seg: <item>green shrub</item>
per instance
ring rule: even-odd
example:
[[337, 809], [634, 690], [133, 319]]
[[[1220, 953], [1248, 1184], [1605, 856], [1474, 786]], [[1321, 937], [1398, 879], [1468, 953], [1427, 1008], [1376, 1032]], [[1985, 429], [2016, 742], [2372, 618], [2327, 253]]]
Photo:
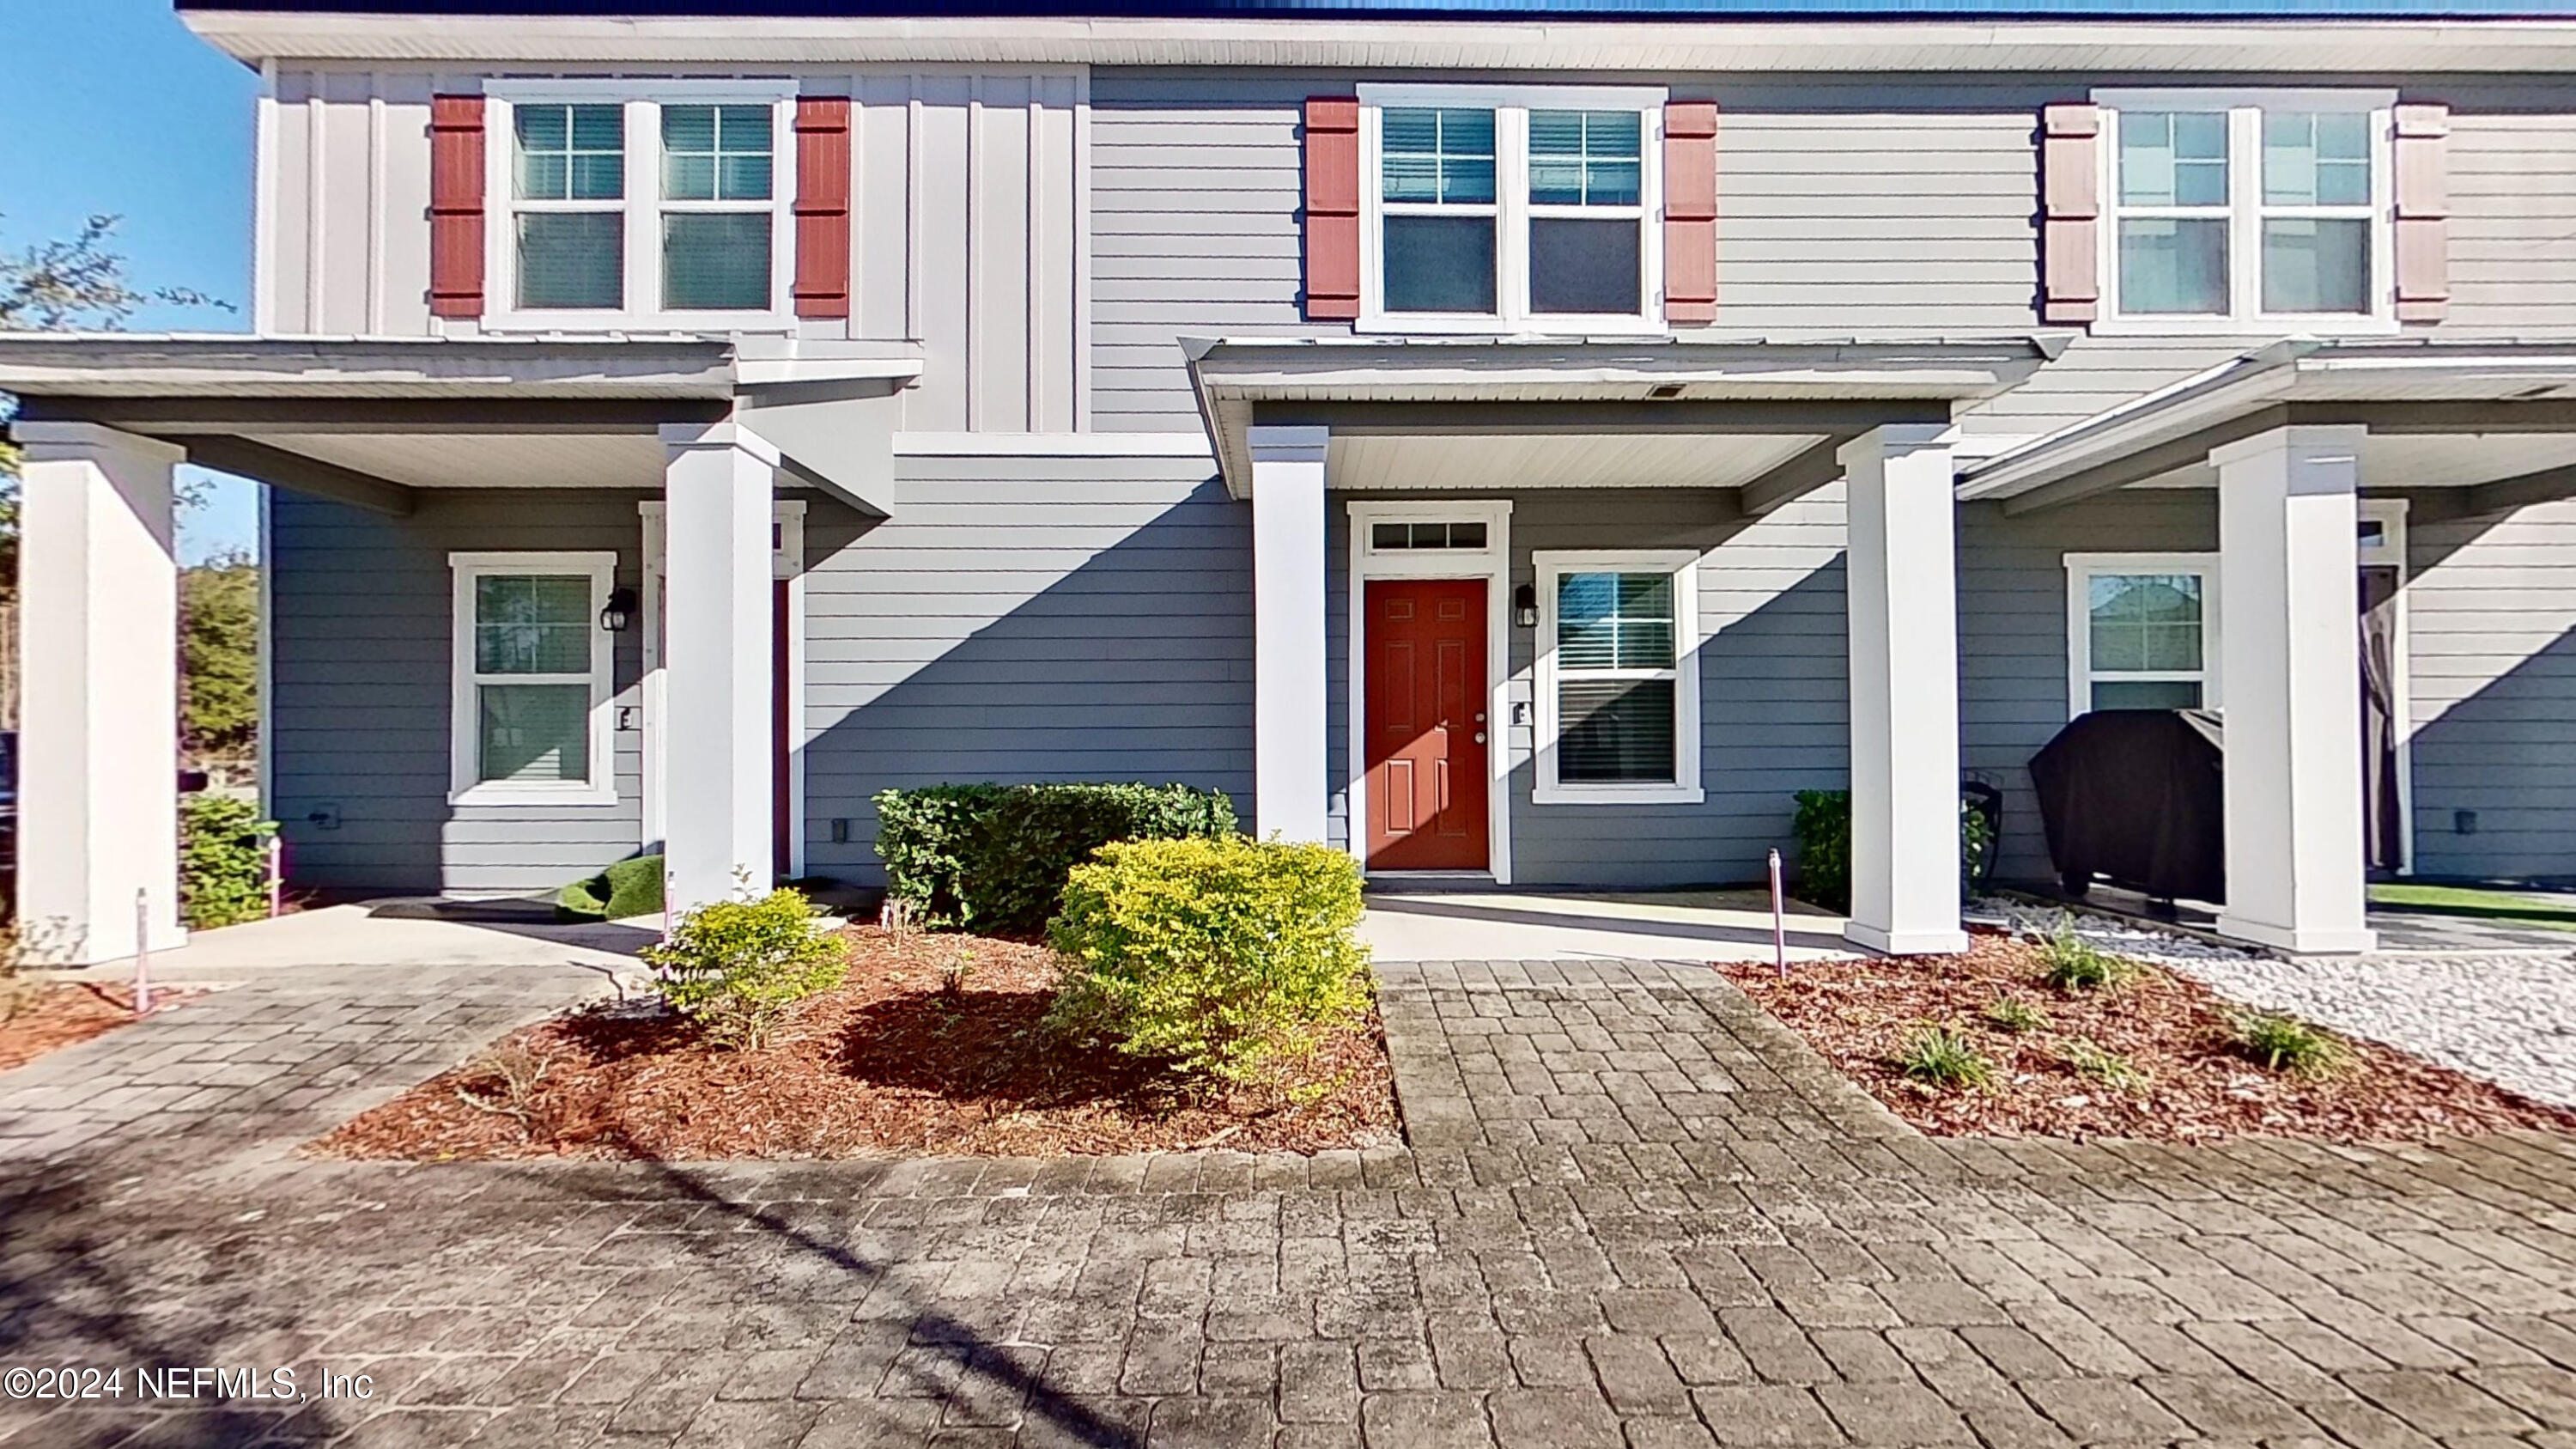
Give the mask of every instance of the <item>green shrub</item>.
[[2042, 946], [2045, 982], [2056, 990], [2069, 993], [2110, 988], [2126, 984], [2137, 972], [2135, 963], [2099, 948], [2078, 935], [2071, 916], [2064, 916]]
[[616, 862], [598, 875], [565, 886], [557, 895], [557, 915], [563, 919], [591, 921], [618, 920], [661, 913], [664, 903], [664, 857], [656, 854]]
[[1908, 1035], [1894, 1062], [1906, 1077], [1939, 1087], [1984, 1089], [1993, 1082], [1994, 1069], [1965, 1033], [1932, 1023], [1919, 1023]]
[[879, 823], [875, 847], [887, 870], [889, 895], [908, 904], [920, 926], [1034, 936], [1058, 910], [1069, 873], [1110, 841], [1226, 837], [1237, 830], [1233, 804], [1223, 793], [1185, 786], [1133, 784], [948, 785], [880, 792], [874, 801]]
[[1102, 847], [1095, 863], [1074, 868], [1049, 936], [1066, 975], [1050, 1019], [1061, 1031], [1109, 1038], [1128, 1054], [1167, 1062], [1186, 1072], [1237, 1081], [1260, 1077], [1275, 1063], [1304, 1054], [1332, 1026], [1365, 1005], [1367, 953], [1351, 932], [1361, 913], [1360, 873], [1348, 854], [1323, 846], [1227, 838], [1115, 843]]
[[[1850, 910], [1850, 792], [1839, 790], [1806, 790], [1797, 792], [1793, 828], [1797, 851], [1797, 898], [1809, 904], [1842, 914]], [[1963, 897], [1975, 894], [1988, 834], [1988, 822], [1973, 800], [1962, 798], [1960, 810], [1960, 865]]]
[[2232, 1012], [2229, 1022], [2232, 1045], [2240, 1053], [2271, 1071], [2311, 1077], [2325, 1076], [2341, 1069], [2349, 1058], [2344, 1046], [2324, 1031], [2288, 1015], [2259, 1011]]
[[798, 1001], [840, 985], [847, 971], [846, 944], [837, 934], [817, 929], [817, 912], [799, 891], [781, 888], [756, 901], [722, 901], [689, 912], [675, 925], [669, 943], [645, 948], [638, 954], [655, 969], [659, 994], [721, 1045], [738, 1050], [758, 1049]]
[[2047, 1025], [2047, 1016], [2038, 1006], [2010, 992], [2002, 992], [1989, 1001], [1982, 1013], [1987, 1021], [2002, 1030], [2017, 1034], [2039, 1030]]
[[1802, 901], [1839, 914], [1850, 909], [1850, 797], [1848, 791], [1804, 790], [1795, 795], [1797, 809], [1793, 826], [1797, 842], [1798, 875], [1797, 894]]
[[185, 924], [192, 929], [211, 929], [264, 917], [268, 911], [267, 849], [279, 826], [261, 818], [255, 804], [226, 796], [194, 795], [183, 798], [180, 807], [180, 903]]

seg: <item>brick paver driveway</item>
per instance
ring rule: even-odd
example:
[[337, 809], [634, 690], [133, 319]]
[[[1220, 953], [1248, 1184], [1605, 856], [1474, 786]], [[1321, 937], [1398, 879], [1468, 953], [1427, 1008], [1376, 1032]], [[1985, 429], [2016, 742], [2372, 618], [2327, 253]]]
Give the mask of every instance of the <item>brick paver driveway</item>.
[[[1689, 968], [1463, 963], [1391, 971], [1386, 1014], [1418, 1145], [1363, 1155], [856, 1164], [364, 1167], [292, 1160], [293, 1138], [390, 1083], [370, 1080], [152, 1137], [155, 1112], [0, 1166], [0, 1364], [124, 1366], [127, 1397], [74, 1407], [0, 1401], [0, 1437], [16, 1445], [411, 1444], [1237, 1446], [1388, 1449], [2135, 1443], [2576, 1446], [2576, 1143], [2526, 1136], [2367, 1152], [2274, 1142], [2217, 1149], [1924, 1142], [1849, 1090], [1712, 974]], [[451, 984], [425, 978], [275, 1004], [412, 1034], [388, 1074], [416, 1076], [471, 1045]], [[295, 1369], [298, 1393], [364, 1374], [370, 1396], [305, 1402], [218, 1396], [136, 1403], [133, 1368]], [[88, 1054], [139, 1052], [186, 1013], [53, 1059], [53, 1078]], [[0, 1076], [0, 1132], [62, 1091]], [[242, 986], [225, 1010], [256, 1023], [272, 986]]]

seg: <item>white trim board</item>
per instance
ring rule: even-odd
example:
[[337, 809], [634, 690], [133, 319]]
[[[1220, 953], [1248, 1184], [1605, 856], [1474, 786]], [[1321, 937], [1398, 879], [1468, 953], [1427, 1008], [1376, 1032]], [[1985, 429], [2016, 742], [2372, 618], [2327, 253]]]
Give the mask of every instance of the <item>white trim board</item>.
[[1213, 460], [1213, 452], [1204, 432], [1194, 430], [1183, 432], [1036, 433], [900, 431], [891, 435], [894, 456], [1010, 457], [1163, 457]]
[[[1370, 820], [1366, 752], [1366, 583], [1375, 580], [1486, 578], [1489, 583], [1487, 598], [1488, 669], [1487, 736], [1489, 837], [1487, 871], [1498, 886], [1512, 881], [1509, 777], [1511, 768], [1509, 631], [1510, 627], [1510, 500], [1352, 500], [1345, 503], [1348, 553], [1345, 750], [1347, 849], [1366, 875]], [[1369, 524], [1391, 522], [1483, 522], [1487, 530], [1486, 548], [1372, 552], [1368, 546]]]

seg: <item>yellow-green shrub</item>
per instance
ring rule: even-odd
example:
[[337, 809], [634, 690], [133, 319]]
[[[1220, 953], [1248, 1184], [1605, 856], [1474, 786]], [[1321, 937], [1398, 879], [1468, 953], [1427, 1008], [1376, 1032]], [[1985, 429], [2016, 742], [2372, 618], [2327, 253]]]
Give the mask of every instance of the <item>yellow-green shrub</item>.
[[717, 902], [687, 913], [673, 929], [669, 943], [645, 948], [638, 954], [656, 970], [656, 989], [676, 1009], [690, 1018], [720, 1045], [740, 1050], [757, 1050], [798, 1001], [841, 984], [847, 971], [846, 943], [837, 935], [818, 930], [817, 913], [800, 891], [781, 887], [760, 900]]
[[1360, 874], [1349, 855], [1326, 847], [1231, 838], [1114, 842], [1072, 872], [1049, 937], [1066, 973], [1051, 1018], [1061, 1030], [1110, 1038], [1126, 1053], [1169, 1062], [1184, 1071], [1237, 1081], [1261, 1076], [1273, 1063], [1309, 1052], [1325, 1031], [1366, 1005], [1366, 952], [1351, 933], [1361, 913]]

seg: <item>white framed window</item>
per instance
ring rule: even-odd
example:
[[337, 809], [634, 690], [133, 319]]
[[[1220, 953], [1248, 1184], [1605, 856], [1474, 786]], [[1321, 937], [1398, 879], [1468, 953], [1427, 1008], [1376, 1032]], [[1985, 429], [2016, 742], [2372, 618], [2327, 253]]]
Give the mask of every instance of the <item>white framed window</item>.
[[792, 330], [793, 85], [787, 82], [572, 80], [494, 83], [486, 93], [494, 144], [486, 148], [491, 214], [486, 259], [493, 305], [484, 325], [495, 330], [645, 329], [683, 331]]
[[1537, 768], [1533, 799], [1538, 803], [1696, 803], [1702, 800], [1698, 643], [1697, 553], [1689, 550], [1543, 552], [1533, 555], [1540, 615], [1534, 678]]
[[613, 637], [599, 617], [612, 592], [616, 557], [612, 552], [453, 553], [451, 803], [613, 804]]
[[2218, 555], [2211, 553], [2069, 554], [2064, 557], [2068, 576], [2068, 668], [2070, 717], [2101, 709], [2215, 708], [2220, 705]]
[[2394, 332], [2392, 133], [2393, 91], [2245, 91], [2098, 91], [2102, 125], [2104, 320], [2096, 330], [2154, 333], [2278, 331], [2345, 335]]
[[1522, 332], [1579, 334], [1662, 330], [1661, 121], [1666, 92], [1658, 88], [1361, 85], [1363, 332]]

